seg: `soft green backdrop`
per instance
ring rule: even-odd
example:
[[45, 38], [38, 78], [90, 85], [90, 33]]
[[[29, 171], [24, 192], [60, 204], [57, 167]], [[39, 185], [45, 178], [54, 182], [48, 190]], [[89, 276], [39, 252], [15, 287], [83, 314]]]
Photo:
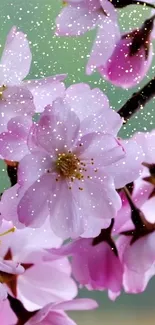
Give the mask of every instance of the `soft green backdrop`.
[[[30, 73], [28, 78], [37, 78], [43, 76], [48, 76], [57, 73], [68, 73], [68, 77], [66, 81], [67, 85], [78, 82], [87, 82], [93, 87], [100, 87], [107, 95], [113, 108], [118, 109], [130, 96], [136, 90], [135, 88], [129, 91], [114, 87], [106, 83], [96, 72], [91, 76], [85, 76], [85, 67], [88, 55], [90, 51], [95, 32], [90, 32], [86, 35], [82, 37], [68, 38], [59, 38], [54, 35], [55, 19], [61, 7], [61, 0], [0, 0], [0, 53], [2, 51], [6, 36], [10, 28], [15, 25], [26, 33], [31, 43], [31, 47], [33, 55], [33, 61]], [[155, 286], [155, 281], [151, 281], [145, 293], [140, 295], [123, 295], [114, 303], [109, 301], [106, 293], [91, 293], [84, 291], [80, 291], [80, 296], [90, 296], [98, 299], [102, 308], [95, 315], [95, 312], [88, 314], [85, 312], [83, 318], [80, 313], [74, 315], [80, 324], [103, 324], [101, 323], [114, 324], [140, 324], [144, 319], [144, 323], [154, 324], [149, 312], [153, 315], [155, 302], [154, 298]], [[139, 112], [121, 132], [121, 136], [125, 137], [139, 130], [151, 130], [155, 121], [154, 101], [152, 100], [143, 111]], [[126, 31], [140, 25], [150, 14], [150, 10], [137, 6], [131, 6], [130, 8], [120, 11], [120, 22], [122, 30]], [[0, 191], [9, 185], [4, 165], [1, 162], [1, 172]], [[148, 81], [155, 72], [155, 59], [148, 75], [140, 86]]]

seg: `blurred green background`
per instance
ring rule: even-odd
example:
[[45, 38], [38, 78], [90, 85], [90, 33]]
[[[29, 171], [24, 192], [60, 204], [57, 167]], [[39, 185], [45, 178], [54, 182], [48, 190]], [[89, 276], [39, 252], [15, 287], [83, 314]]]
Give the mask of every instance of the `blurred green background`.
[[[116, 109], [122, 106], [125, 102], [136, 89], [128, 90], [124, 90], [115, 87], [105, 82], [96, 72], [91, 76], [85, 76], [85, 67], [95, 34], [95, 32], [89, 32], [85, 35], [81, 37], [69, 38], [61, 38], [54, 36], [55, 19], [61, 8], [61, 0], [0, 0], [0, 52], [2, 52], [6, 36], [11, 27], [15, 25], [27, 34], [29, 39], [33, 55], [33, 61], [30, 73], [28, 78], [35, 78], [52, 75], [56, 73], [68, 73], [68, 77], [66, 81], [67, 85], [78, 82], [87, 82], [93, 87], [98, 87], [106, 93], [110, 100], [111, 106]], [[145, 293], [138, 295], [127, 295], [123, 294], [114, 303], [108, 300], [107, 294], [103, 292], [88, 292], [84, 290], [80, 290], [80, 296], [88, 297], [92, 297], [98, 300], [100, 304], [100, 309], [94, 312], [72, 313], [73, 317], [77, 320], [79, 325], [89, 324], [89, 325], [106, 323], [107, 325], [116, 324], [133, 324], [137, 325], [142, 324], [154, 324], [154, 308], [155, 302], [154, 298], [155, 286], [155, 281], [152, 279]], [[144, 131], [152, 129], [155, 122], [154, 100], [152, 100], [149, 104], [134, 117], [131, 120], [121, 131], [121, 136], [126, 137], [139, 130]], [[120, 11], [120, 24], [122, 31], [130, 30], [141, 25], [146, 17], [150, 16], [150, 10], [136, 5]], [[0, 189], [1, 191], [9, 185], [4, 165], [1, 162]], [[155, 72], [155, 59], [149, 73], [139, 87], [139, 88], [153, 76]]]

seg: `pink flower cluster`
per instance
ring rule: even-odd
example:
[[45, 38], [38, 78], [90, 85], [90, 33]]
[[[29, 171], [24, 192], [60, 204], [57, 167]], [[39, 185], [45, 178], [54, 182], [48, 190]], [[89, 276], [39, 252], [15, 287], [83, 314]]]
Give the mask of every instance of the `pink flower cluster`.
[[132, 31], [126, 31], [125, 33], [121, 34], [118, 23], [118, 12], [116, 9], [135, 3], [148, 5], [148, 2], [137, 1], [133, 1], [99, 0], [66, 0], [64, 6], [56, 20], [56, 35], [65, 36], [80, 36], [88, 31], [97, 28], [97, 33], [86, 68], [86, 73], [91, 74], [96, 68], [103, 78], [104, 78], [116, 86], [118, 86], [126, 89], [137, 85], [145, 76], [151, 64], [153, 55], [153, 50], [151, 41], [154, 37], [154, 16], [144, 22], [142, 26]]
[[[34, 80], [25, 80], [29, 72], [32, 58], [29, 43], [25, 34], [13, 27], [7, 37], [0, 64], [0, 159], [5, 162], [11, 186], [1, 194], [0, 209], [0, 234], [1, 238], [0, 257], [0, 320], [3, 325], [34, 325], [47, 323], [53, 325], [77, 325], [66, 315], [65, 310], [87, 310], [97, 308], [97, 303], [92, 299], [77, 299], [78, 285], [83, 286], [90, 290], [107, 290], [110, 299], [115, 300], [123, 290], [128, 293], [138, 293], [144, 291], [151, 277], [155, 275], [155, 218], [154, 214], [155, 198], [155, 131], [148, 133], [138, 133], [126, 140], [121, 139], [118, 134], [124, 121], [117, 112], [113, 110], [106, 95], [98, 88], [91, 89], [88, 84], [82, 83], [72, 85], [67, 88], [64, 83], [65, 75], [60, 75]], [[80, 35], [97, 26], [97, 36], [87, 66], [87, 73], [92, 72], [96, 67], [103, 76], [114, 84], [126, 88], [137, 84], [144, 76], [151, 62], [152, 52], [150, 41], [153, 29], [153, 18], [148, 19], [141, 28], [121, 36], [117, 23], [117, 7], [115, 1], [101, 0], [68, 0], [57, 19], [57, 35]], [[109, 48], [108, 34], [111, 38]], [[64, 239], [70, 241], [64, 244]], [[67, 256], [73, 257], [70, 261]]]

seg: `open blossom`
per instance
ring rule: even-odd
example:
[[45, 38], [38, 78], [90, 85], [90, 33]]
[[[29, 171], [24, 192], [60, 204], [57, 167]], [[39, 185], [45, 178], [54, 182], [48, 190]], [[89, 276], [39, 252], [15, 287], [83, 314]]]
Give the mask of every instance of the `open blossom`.
[[57, 303], [58, 304], [49, 304], [36, 313], [25, 325], [34, 325], [38, 324], [43, 325], [47, 324], [52, 325], [62, 324], [65, 325], [77, 325], [74, 321], [70, 319], [64, 311], [81, 310], [89, 310], [97, 308], [97, 304], [94, 300], [90, 299], [84, 299], [80, 298], [82, 299], [77, 299], [69, 301]]
[[[67, 88], [64, 95], [63, 102], [71, 108], [71, 110], [75, 112], [80, 120], [80, 129], [83, 134], [93, 132], [101, 132], [111, 134], [116, 136], [120, 129], [122, 125], [122, 120], [119, 115], [110, 107], [109, 101], [107, 97], [99, 88], [95, 88], [91, 89], [89, 85], [84, 83], [80, 83], [78, 84], [74, 84]], [[143, 158], [142, 151], [139, 147], [134, 139], [130, 139], [126, 140], [119, 139], [120, 144], [125, 148], [126, 153], [124, 157], [120, 160], [109, 165], [107, 169], [115, 180], [115, 187], [120, 188], [129, 183], [135, 179], [139, 176], [140, 166]], [[121, 173], [122, 177], [119, 177]]]
[[[89, 217], [92, 215], [98, 218], [102, 217], [108, 219], [114, 217], [117, 211], [120, 207], [120, 199], [115, 189], [112, 177], [107, 172], [108, 166], [124, 157], [125, 153], [122, 147], [113, 135], [93, 132], [83, 135], [81, 134], [80, 125], [80, 121], [77, 115], [69, 109], [63, 101], [59, 100], [54, 103], [52, 107], [47, 107], [41, 116], [38, 124], [34, 126], [31, 144], [32, 153], [28, 155], [20, 162], [18, 172], [18, 182], [20, 186], [18, 193], [22, 192], [22, 197], [18, 205], [18, 211], [19, 221], [23, 223], [27, 226], [38, 226], [44, 221], [49, 213], [51, 217], [51, 225], [55, 232], [61, 237], [65, 238], [70, 236], [75, 237], [84, 232], [89, 222]], [[105, 212], [101, 217], [101, 211]]]
[[[88, 227], [91, 238], [95, 236], [99, 233], [99, 228], [93, 227], [95, 234], [91, 233], [90, 226], [91, 222], [95, 224], [95, 219], [109, 220], [115, 216], [120, 207], [120, 199], [118, 194], [115, 189], [123, 186], [134, 179], [138, 176], [141, 160], [141, 152], [134, 141], [124, 141], [116, 139], [116, 135], [122, 123], [121, 118], [109, 107], [107, 97], [98, 89], [91, 90], [86, 84], [80, 84], [67, 88], [64, 99], [55, 101], [52, 106], [48, 106], [45, 111], [41, 116], [39, 122], [32, 129], [29, 139], [29, 146], [31, 153], [21, 160], [18, 170], [18, 183], [16, 187], [8, 190], [3, 194], [1, 204], [3, 218], [9, 220], [10, 216], [15, 219], [15, 225], [17, 225], [17, 219], [26, 226], [39, 227], [50, 213], [51, 225], [53, 230], [62, 238], [75, 237], [87, 232], [86, 237], [88, 237]], [[8, 206], [7, 202], [10, 194], [12, 199], [12, 204]], [[135, 158], [135, 150], [137, 154]]]
[[96, 244], [95, 244], [93, 239], [80, 238], [73, 242], [65, 245], [57, 249], [52, 249], [48, 251], [55, 255], [65, 256], [72, 256], [72, 271], [73, 275], [78, 282], [80, 284], [90, 290], [108, 290], [109, 296], [113, 301], [120, 294], [122, 286], [123, 267], [122, 266], [116, 251], [105, 241], [105, 236], [103, 236], [104, 240]]
[[[35, 111], [39, 111], [41, 105], [45, 106], [59, 96], [63, 95], [64, 90], [64, 86], [61, 81], [65, 78], [65, 75], [60, 75], [39, 80], [34, 80], [23, 82], [23, 80], [28, 74], [30, 69], [32, 57], [28, 41], [25, 34], [24, 35], [21, 31], [17, 31], [16, 27], [13, 27], [8, 34], [6, 42], [1, 59], [0, 64], [0, 114], [1, 118], [0, 127], [0, 133], [7, 130], [7, 124], [10, 119], [20, 115], [25, 116], [29, 115], [32, 116]], [[34, 105], [34, 104], [36, 105], [36, 110]]]
[[151, 64], [153, 55], [153, 48], [151, 42], [151, 33], [153, 26], [153, 20], [149, 19], [145, 21], [145, 22], [140, 29], [135, 30], [122, 35], [121, 39], [118, 42], [112, 54], [105, 64], [104, 59], [98, 67], [98, 70], [102, 76], [115, 85], [125, 88], [129, 88], [134, 86], [138, 84], [145, 76]]
[[66, 2], [67, 4], [62, 10], [56, 20], [56, 34], [61, 36], [64, 35], [72, 36], [76, 35], [77, 36], [83, 34], [89, 30], [93, 29], [97, 26], [97, 33], [96, 38], [94, 42], [88, 63], [87, 68], [87, 72], [90, 73], [96, 68], [108, 60], [110, 56], [111, 56], [116, 44], [120, 38], [120, 34], [118, 25], [117, 20], [117, 14], [116, 10], [110, 1], [106, 0], [89, 0], [87, 1], [83, 0], [73, 1], [67, 0]]
[[[66, 258], [53, 259], [49, 262], [44, 261], [44, 257], [46, 253], [45, 248], [55, 247], [59, 247], [62, 240], [54, 235], [51, 230], [47, 222], [42, 228], [36, 230], [27, 228], [18, 230], [16, 229], [14, 233], [10, 233], [4, 237], [1, 247], [0, 254], [3, 263], [1, 268], [3, 272], [16, 274], [10, 278], [8, 276], [3, 278], [7, 291], [22, 302], [27, 310], [31, 311], [36, 310], [44, 306], [50, 302], [58, 302], [62, 300], [68, 300], [74, 298], [77, 293], [76, 285], [70, 276], [71, 274], [71, 268], [69, 262]], [[2, 222], [1, 230], [9, 229], [11, 222]], [[22, 265], [22, 271], [26, 271], [22, 274], [18, 274], [21, 272], [17, 272], [15, 267], [17, 263]]]

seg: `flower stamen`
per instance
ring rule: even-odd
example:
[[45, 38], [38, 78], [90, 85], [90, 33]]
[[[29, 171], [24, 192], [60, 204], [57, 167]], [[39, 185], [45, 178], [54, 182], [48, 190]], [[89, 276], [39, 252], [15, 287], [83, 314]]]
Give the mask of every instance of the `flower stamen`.
[[70, 152], [66, 153], [63, 153], [58, 155], [58, 157], [56, 161], [56, 169], [60, 176], [67, 178], [71, 178], [72, 183], [75, 177], [80, 180], [84, 176], [81, 174], [82, 170], [80, 166], [80, 161], [76, 156], [76, 155]]
[[0, 234], [0, 236], [3, 236], [8, 234], [12, 232], [15, 232], [16, 228], [17, 227], [12, 227], [12, 228]]
[[0, 101], [3, 97], [3, 92], [6, 88], [5, 84], [4, 86], [3, 84], [0, 88]]

